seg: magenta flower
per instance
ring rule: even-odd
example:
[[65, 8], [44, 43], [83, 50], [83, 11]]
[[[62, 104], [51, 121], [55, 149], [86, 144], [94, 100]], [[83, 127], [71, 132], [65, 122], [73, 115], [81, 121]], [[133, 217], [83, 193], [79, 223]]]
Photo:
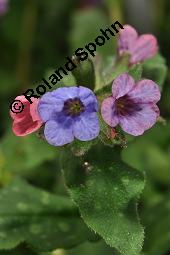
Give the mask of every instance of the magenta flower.
[[4, 15], [7, 11], [8, 9], [8, 0], [0, 0], [0, 16]]
[[124, 29], [120, 31], [118, 43], [118, 49], [120, 57], [125, 52], [130, 54], [130, 64], [134, 64], [145, 60], [154, 56], [158, 51], [158, 46], [156, 37], [150, 34], [144, 34], [140, 36], [139, 37], [137, 32], [132, 26], [128, 25], [124, 25]]
[[152, 127], [156, 122], [159, 115], [159, 109], [156, 104], [160, 99], [160, 91], [158, 86], [153, 81], [145, 79], [135, 83], [134, 79], [130, 75], [126, 74], [122, 74], [116, 78], [113, 83], [112, 88], [112, 96], [108, 97], [102, 102], [101, 111], [102, 116], [104, 120], [109, 126], [114, 127], [119, 124], [125, 132], [134, 136], [143, 135], [144, 131]]
[[98, 105], [97, 100], [94, 94], [89, 88], [81, 87], [67, 87], [59, 88], [51, 92], [46, 93], [41, 99], [38, 107], [39, 113], [43, 121], [46, 122], [44, 132], [45, 137], [48, 142], [52, 145], [57, 146], [61, 146], [72, 142], [76, 138], [82, 141], [86, 141], [91, 140], [97, 137], [99, 133], [99, 123], [97, 115]]
[[11, 111], [10, 110], [10, 114], [13, 120], [13, 125], [12, 129], [14, 134], [17, 136], [25, 136], [36, 131], [37, 130], [41, 127], [43, 123], [39, 116], [37, 109], [38, 104], [39, 100], [34, 98], [32, 98], [33, 103], [31, 104], [26, 100], [25, 96], [19, 96], [15, 98], [15, 100], [19, 100], [23, 103], [24, 107], [23, 111], [20, 113], [14, 113]]

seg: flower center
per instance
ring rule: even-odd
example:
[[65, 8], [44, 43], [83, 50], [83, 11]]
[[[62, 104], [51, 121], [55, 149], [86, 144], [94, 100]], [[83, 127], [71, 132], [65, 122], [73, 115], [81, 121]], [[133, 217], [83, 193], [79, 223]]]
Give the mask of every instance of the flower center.
[[73, 99], [69, 99], [64, 103], [64, 107], [63, 109], [65, 113], [67, 116], [76, 117], [80, 115], [81, 113], [85, 111], [85, 108], [83, 104], [80, 100], [79, 98], [75, 98]]
[[116, 110], [118, 114], [122, 116], [131, 115], [135, 114], [137, 112], [142, 110], [141, 105], [140, 105], [136, 103], [130, 98], [126, 95], [122, 97], [120, 97], [120, 98], [116, 100]]

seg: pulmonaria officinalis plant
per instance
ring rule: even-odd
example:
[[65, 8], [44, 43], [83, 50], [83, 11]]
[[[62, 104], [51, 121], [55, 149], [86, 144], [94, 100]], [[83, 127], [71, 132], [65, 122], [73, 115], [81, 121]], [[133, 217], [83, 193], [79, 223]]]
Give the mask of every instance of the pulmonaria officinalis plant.
[[[48, 229], [46, 234], [50, 240], [46, 246], [44, 239], [44, 230], [31, 238], [26, 235], [20, 239], [32, 245], [40, 251], [45, 252], [60, 248], [71, 247], [84, 241], [96, 241], [103, 238], [108, 245], [114, 248], [122, 255], [139, 255], [143, 244], [144, 236], [144, 230], [140, 223], [136, 208], [137, 202], [144, 187], [144, 174], [122, 162], [120, 150], [128, 139], [126, 133], [130, 134], [135, 139], [139, 139], [135, 136], [142, 135], [156, 123], [160, 113], [157, 104], [161, 96], [159, 84], [145, 76], [143, 71], [145, 62], [150, 58], [152, 65], [156, 64], [153, 58], [158, 52], [157, 39], [152, 35], [138, 35], [137, 30], [126, 24], [120, 32], [118, 43], [118, 61], [111, 56], [111, 64], [96, 55], [95, 61], [90, 58], [84, 67], [80, 60], [76, 59], [79, 67], [76, 72], [72, 72], [59, 84], [59, 88], [45, 94], [38, 100], [34, 100], [32, 105], [22, 96], [16, 98], [24, 102], [24, 111], [19, 114], [10, 113], [13, 120], [13, 131], [15, 135], [20, 136], [27, 135], [41, 128], [44, 133], [44, 137], [48, 143], [56, 147], [58, 164], [61, 168], [65, 184], [75, 205], [69, 204], [69, 198], [62, 203], [58, 197], [54, 199], [51, 194], [45, 195], [41, 199], [44, 203], [40, 211], [43, 215], [55, 205], [56, 206], [52, 213], [52, 219], [58, 212], [61, 219], [62, 208], [56, 207], [61, 203], [66, 211], [65, 216], [76, 213], [74, 224], [65, 229], [71, 229], [71, 236], [69, 231], [61, 232], [47, 216], [45, 224], [52, 226], [49, 234]], [[80, 214], [83, 221], [83, 230], [80, 234]], [[64, 235], [64, 245], [58, 237]], [[51, 199], [48, 209], [47, 197]], [[165, 80], [165, 73], [161, 76], [161, 80]], [[22, 189], [24, 196], [29, 198], [25, 193], [26, 191]], [[41, 247], [39, 239], [44, 241]], [[31, 194], [30, 187], [26, 187]], [[75, 207], [79, 209], [79, 216]], [[72, 239], [74, 233], [76, 241]], [[35, 199], [39, 198], [40, 191]], [[20, 199], [17, 194], [15, 199]], [[57, 147], [61, 147], [60, 151]]]

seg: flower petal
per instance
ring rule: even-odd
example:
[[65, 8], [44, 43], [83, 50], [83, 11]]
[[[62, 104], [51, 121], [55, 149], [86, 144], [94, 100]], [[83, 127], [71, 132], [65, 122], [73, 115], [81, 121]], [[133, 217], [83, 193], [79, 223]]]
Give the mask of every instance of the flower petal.
[[160, 111], [157, 105], [155, 103], [154, 105], [153, 103], [152, 108], [155, 112], [157, 115], [157, 119], [158, 119], [160, 115]]
[[116, 98], [117, 99], [125, 95], [135, 86], [135, 82], [133, 78], [129, 75], [126, 73], [119, 75], [114, 81], [112, 87], [112, 92], [113, 98]]
[[38, 114], [37, 109], [38, 100], [34, 98], [32, 99], [33, 103], [31, 105], [28, 101], [25, 97], [26, 96], [19, 96], [14, 99], [20, 101], [24, 104], [24, 108], [22, 112], [17, 114], [10, 111], [10, 114], [14, 121], [13, 124], [12, 128], [13, 132], [16, 136], [25, 136], [35, 131], [41, 127], [42, 123], [42, 122]]
[[0, 0], [0, 16], [3, 16], [5, 13], [6, 15], [6, 13], [8, 10], [8, 0]]
[[136, 112], [135, 114], [123, 117], [121, 116], [119, 120], [120, 120], [120, 125], [123, 130], [127, 133], [134, 136], [142, 135], [144, 132], [146, 130], [150, 128], [156, 123], [158, 115], [158, 108], [156, 105], [152, 104], [141, 104], [141, 111]]
[[160, 90], [157, 84], [151, 80], [147, 79], [146, 79], [139, 81], [133, 89], [128, 94], [128, 96], [136, 102], [141, 103], [157, 103], [160, 99], [161, 95]]
[[130, 63], [132, 64], [140, 62], [152, 57], [157, 53], [158, 49], [158, 45], [156, 37], [153, 37], [155, 36], [148, 34], [144, 34], [146, 35], [141, 35], [138, 39], [134, 46], [131, 50], [131, 54]]
[[119, 36], [118, 44], [119, 46], [119, 54], [121, 55], [125, 52], [131, 52], [129, 51], [133, 48], [138, 37], [138, 33], [137, 32], [132, 26], [128, 25], [124, 25], [124, 29], [120, 31]]
[[62, 146], [72, 142], [74, 140], [74, 136], [73, 134], [71, 121], [67, 119], [62, 123], [57, 122], [53, 120], [48, 121], [45, 125], [44, 133], [45, 137], [49, 144], [56, 146]]
[[15, 120], [15, 122], [20, 122], [23, 118], [24, 120], [25, 116], [29, 114], [30, 108], [30, 104], [26, 98], [24, 97], [26, 96], [18, 96], [14, 99], [17, 100], [18, 100], [22, 102], [24, 106], [23, 111], [20, 113], [15, 113], [10, 110], [10, 114], [11, 118]]
[[33, 121], [41, 121], [40, 114], [39, 116], [38, 109], [38, 105], [40, 100], [39, 99], [35, 99], [31, 105], [30, 103], [30, 114], [32, 118]]
[[116, 113], [115, 102], [113, 98], [114, 97], [108, 97], [110, 98], [106, 98], [102, 103], [101, 108], [101, 114], [104, 120], [109, 126], [114, 127], [119, 124], [119, 119]]
[[84, 105], [87, 109], [89, 111], [98, 111], [98, 104], [97, 99], [94, 93], [89, 89], [85, 87], [80, 86], [79, 89], [79, 91], [78, 96]]
[[85, 113], [79, 116], [79, 118], [77, 118], [73, 125], [73, 130], [74, 136], [78, 139], [82, 141], [88, 141], [96, 138], [99, 134], [100, 129], [99, 125], [99, 121], [96, 113], [86, 113], [85, 111]]
[[29, 116], [27, 117], [23, 120], [20, 122], [15, 122], [15, 120], [12, 127], [13, 133], [17, 136], [25, 136], [34, 132], [39, 129], [42, 125], [42, 122], [41, 121], [37, 121], [33, 122], [31, 117]]
[[79, 87], [74, 86], [72, 87], [62, 87], [55, 90], [51, 92], [50, 92], [52, 96], [56, 98], [56, 99], [60, 99], [64, 101], [70, 99], [70, 98], [74, 98], [78, 97], [79, 89]]
[[53, 92], [47, 92], [40, 100], [38, 106], [38, 112], [42, 120], [45, 122], [51, 119], [53, 115], [53, 112], [58, 112], [62, 111], [64, 105], [64, 101], [61, 99], [57, 99], [59, 98], [55, 97]]

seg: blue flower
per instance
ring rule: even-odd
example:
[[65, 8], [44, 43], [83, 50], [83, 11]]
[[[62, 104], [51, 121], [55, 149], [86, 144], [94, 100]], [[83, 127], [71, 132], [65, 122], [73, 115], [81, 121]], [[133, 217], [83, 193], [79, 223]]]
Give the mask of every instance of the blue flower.
[[51, 92], [46, 93], [40, 100], [38, 110], [42, 120], [45, 122], [45, 126], [44, 133], [46, 140], [52, 145], [57, 146], [61, 146], [72, 142], [76, 138], [82, 141], [88, 141], [93, 139], [97, 137], [100, 129], [97, 114], [98, 109], [98, 105], [96, 97], [90, 89], [81, 86], [79, 87], [69, 87], [59, 88]]

